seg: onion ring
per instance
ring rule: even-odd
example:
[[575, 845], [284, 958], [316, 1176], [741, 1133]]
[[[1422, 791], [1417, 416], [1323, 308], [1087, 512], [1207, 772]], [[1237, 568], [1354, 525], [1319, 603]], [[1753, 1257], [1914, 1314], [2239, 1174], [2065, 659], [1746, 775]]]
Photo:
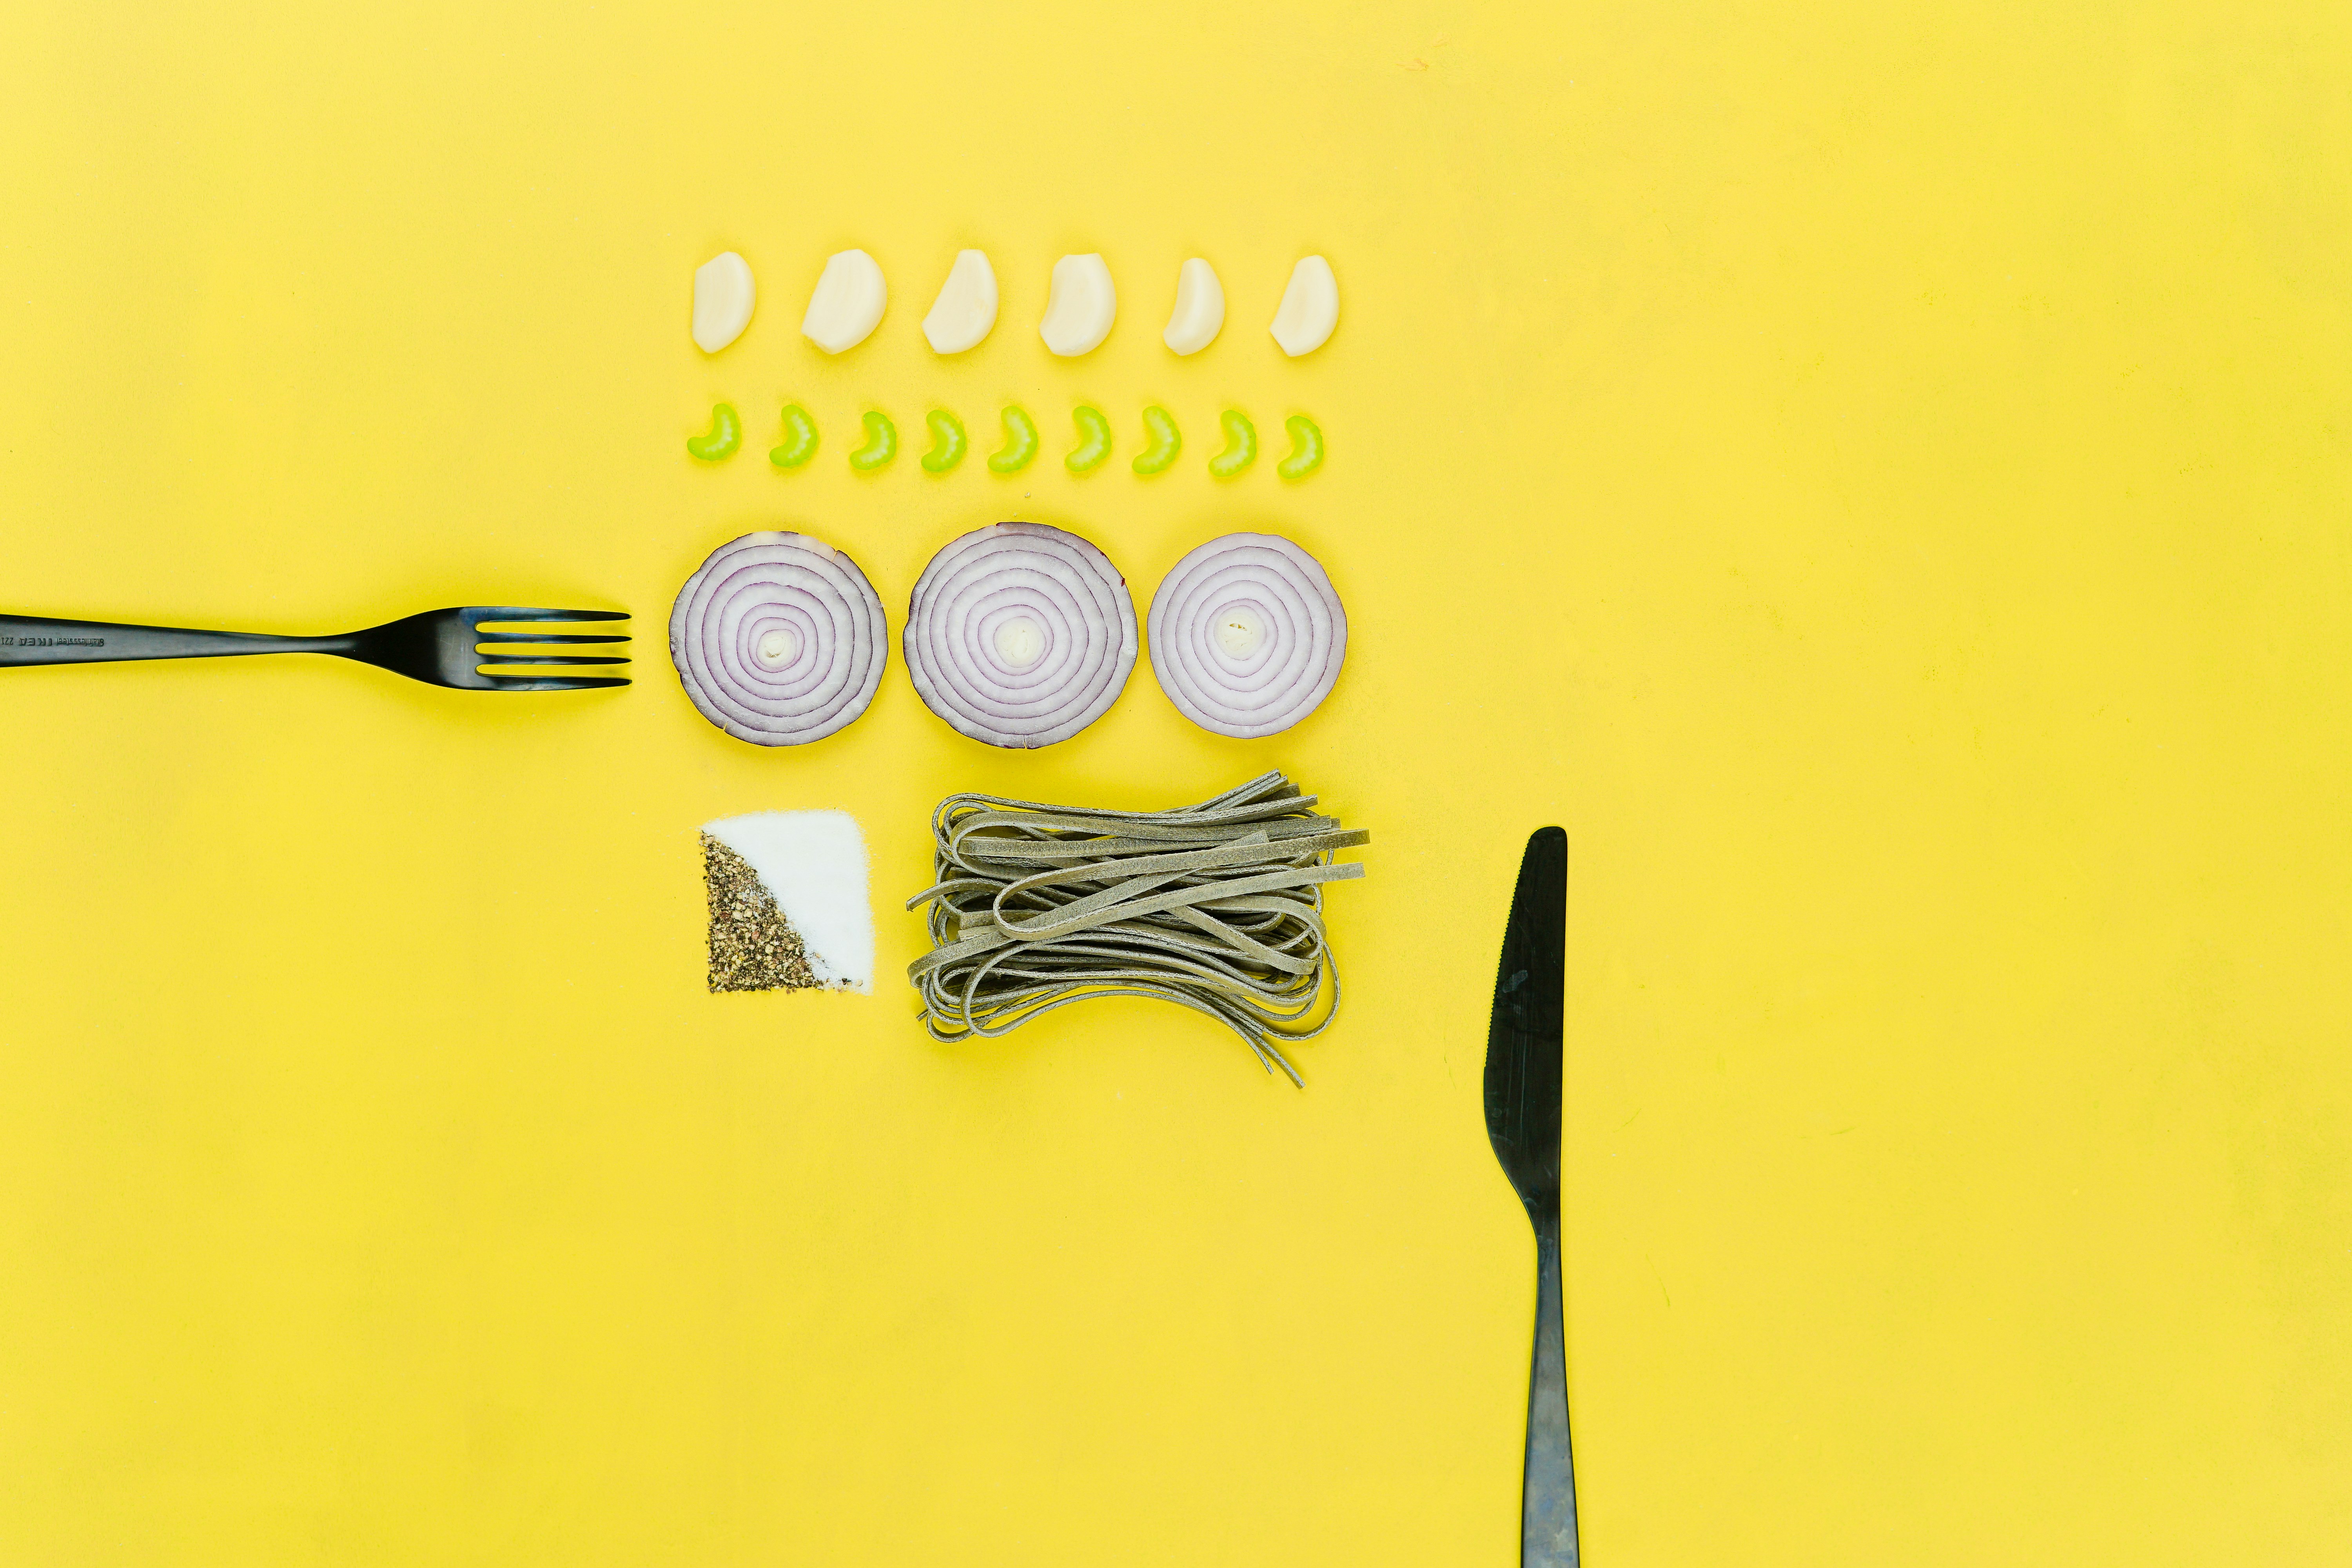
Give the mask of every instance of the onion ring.
[[1286, 730], [1309, 714], [1329, 694], [1344, 661], [1348, 628], [1344, 609], [1318, 562], [1288, 540], [1272, 534], [1236, 532], [1212, 540], [1191, 552], [1163, 578], [1148, 612], [1149, 646], [1154, 674], [1170, 700], [1197, 725], [1230, 738], [1260, 738]]
[[828, 736], [857, 718], [870, 703], [881, 679], [888, 647], [887, 619], [876, 591], [852, 559], [813, 536], [765, 531], [741, 536], [715, 551], [680, 589], [669, 623], [670, 653], [686, 693], [704, 718], [737, 739], [770, 746], [803, 744]]
[[1032, 749], [1063, 742], [1092, 723], [1117, 700], [1136, 663], [1139, 638], [1135, 613], [1124, 580], [1097, 547], [1074, 534], [1043, 524], [1008, 521], [973, 531], [948, 543], [928, 564], [913, 590], [902, 641], [910, 679], [931, 710], [964, 735], [1001, 747]]

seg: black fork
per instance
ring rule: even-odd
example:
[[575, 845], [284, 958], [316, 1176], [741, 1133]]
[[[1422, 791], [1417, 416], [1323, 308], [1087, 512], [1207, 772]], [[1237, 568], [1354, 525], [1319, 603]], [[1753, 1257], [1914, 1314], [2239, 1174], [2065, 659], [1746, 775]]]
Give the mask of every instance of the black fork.
[[317, 638], [128, 625], [0, 615], [0, 667], [290, 653], [329, 654], [371, 664], [420, 681], [461, 689], [514, 692], [564, 691], [625, 686], [630, 680], [616, 675], [553, 676], [494, 673], [495, 667], [609, 666], [629, 663], [625, 656], [503, 651], [522, 644], [552, 648], [628, 642], [628, 636], [572, 631], [486, 631], [485, 625], [545, 623], [558, 625], [625, 621], [626, 612], [503, 606], [467, 606], [429, 611], [367, 629]]

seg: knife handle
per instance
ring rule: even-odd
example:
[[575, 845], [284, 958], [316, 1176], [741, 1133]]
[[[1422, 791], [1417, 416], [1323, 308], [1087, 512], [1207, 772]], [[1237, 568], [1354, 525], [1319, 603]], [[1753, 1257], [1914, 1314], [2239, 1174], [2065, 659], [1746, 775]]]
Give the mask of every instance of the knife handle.
[[1523, 1496], [1522, 1568], [1578, 1568], [1580, 1553], [1565, 1373], [1564, 1321], [1559, 1219], [1556, 1211], [1535, 1220], [1538, 1259], [1537, 1310], [1529, 1394]]

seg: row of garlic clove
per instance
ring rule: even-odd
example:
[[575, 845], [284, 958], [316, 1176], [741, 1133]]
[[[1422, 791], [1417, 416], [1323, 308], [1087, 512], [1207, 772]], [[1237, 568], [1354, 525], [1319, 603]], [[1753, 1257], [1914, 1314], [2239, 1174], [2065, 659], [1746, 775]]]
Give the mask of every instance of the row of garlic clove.
[[[887, 305], [887, 287], [878, 262], [862, 249], [848, 249], [830, 257], [803, 315], [802, 332], [824, 352], [838, 354], [865, 341], [877, 326]], [[1040, 333], [1051, 353], [1066, 357], [1087, 354], [1107, 339], [1117, 316], [1117, 294], [1108, 267], [1100, 253], [1064, 256], [1054, 268]], [[978, 345], [995, 325], [999, 304], [996, 277], [984, 251], [961, 250], [921, 325], [926, 338], [938, 354], [957, 354]], [[702, 351], [714, 354], [736, 341], [751, 321], [757, 289], [750, 266], [740, 255], [729, 250], [696, 270], [692, 335]], [[1297, 262], [1269, 331], [1288, 356], [1300, 356], [1321, 347], [1336, 326], [1339, 306], [1336, 279], [1326, 258], [1312, 254]], [[1182, 263], [1163, 342], [1179, 356], [1195, 353], [1214, 340], [1223, 325], [1226, 301], [1221, 282], [1208, 260], [1194, 257]]]

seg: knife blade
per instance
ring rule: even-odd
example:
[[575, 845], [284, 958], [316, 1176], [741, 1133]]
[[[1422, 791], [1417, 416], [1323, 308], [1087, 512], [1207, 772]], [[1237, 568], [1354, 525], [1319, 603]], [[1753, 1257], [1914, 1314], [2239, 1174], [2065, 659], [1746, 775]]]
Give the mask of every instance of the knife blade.
[[1493, 1004], [1484, 1087], [1485, 1110], [1491, 1143], [1535, 1230], [1538, 1253], [1537, 1318], [1530, 1374], [1522, 1508], [1522, 1568], [1578, 1568], [1579, 1542], [1566, 1390], [1559, 1222], [1567, 841], [1563, 829], [1549, 826], [1531, 834], [1522, 859], [1504, 939]]

